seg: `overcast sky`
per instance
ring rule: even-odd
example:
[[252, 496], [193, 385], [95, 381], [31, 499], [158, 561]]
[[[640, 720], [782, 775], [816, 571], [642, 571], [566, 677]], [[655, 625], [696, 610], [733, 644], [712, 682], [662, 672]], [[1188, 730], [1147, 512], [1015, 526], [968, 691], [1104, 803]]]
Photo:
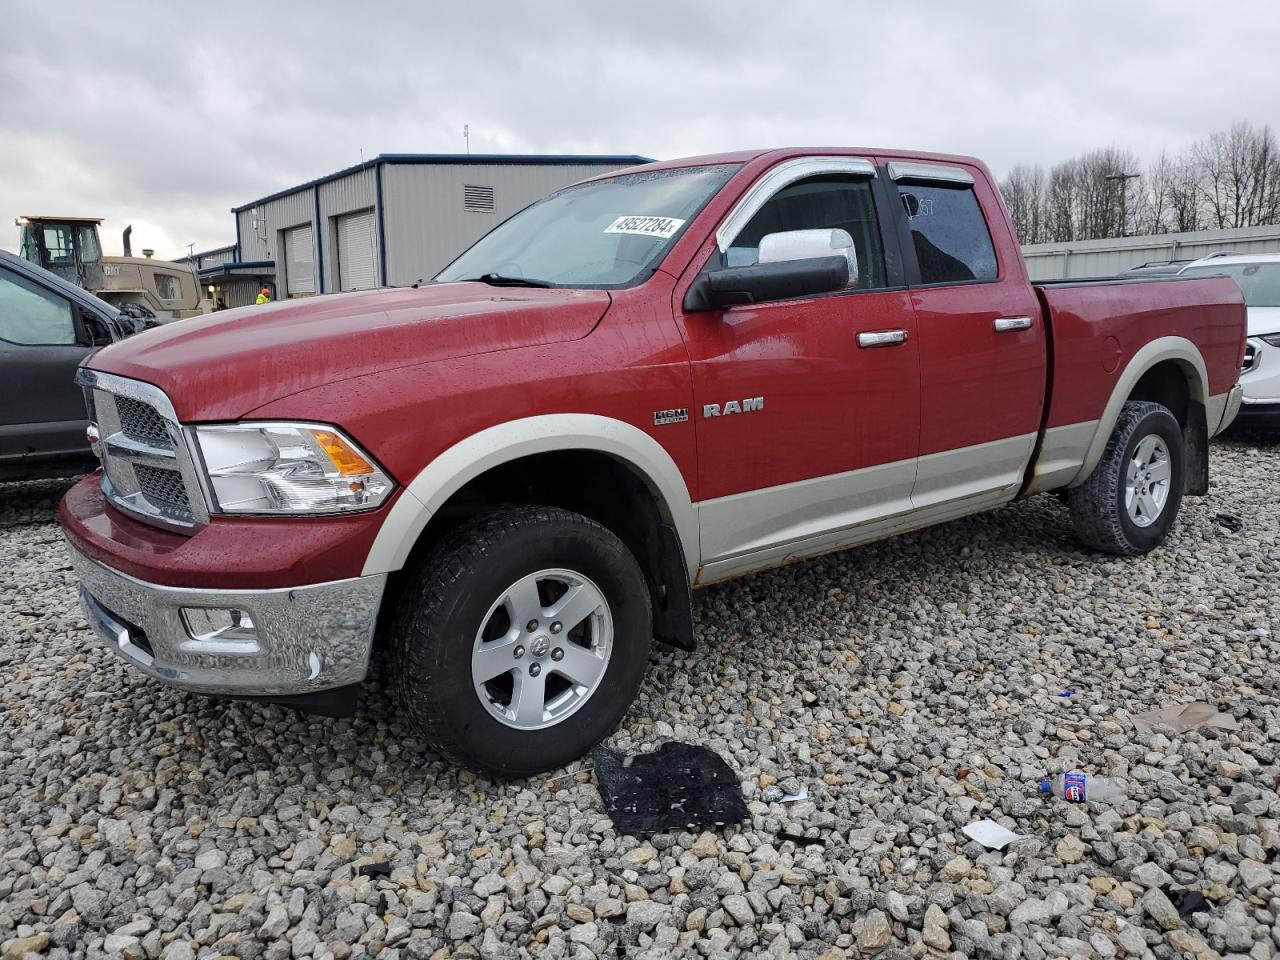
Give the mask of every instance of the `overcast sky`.
[[1280, 127], [1280, 4], [1273, 0], [1206, 5], [1202, 2], [876, 2], [606, 2], [341, 2], [92, 3], [18, 1], [4, 5], [0, 53], [0, 247], [15, 249], [18, 213], [103, 216], [106, 253], [119, 254], [121, 229], [132, 222], [135, 250], [149, 246], [166, 258], [235, 241], [231, 207], [385, 152], [462, 152], [462, 124], [470, 124], [472, 152], [635, 153], [664, 158], [742, 148], [787, 145], [880, 145], [976, 154], [1001, 175], [1020, 160], [1047, 164], [1093, 147], [1117, 145], [1149, 158], [1243, 119]]

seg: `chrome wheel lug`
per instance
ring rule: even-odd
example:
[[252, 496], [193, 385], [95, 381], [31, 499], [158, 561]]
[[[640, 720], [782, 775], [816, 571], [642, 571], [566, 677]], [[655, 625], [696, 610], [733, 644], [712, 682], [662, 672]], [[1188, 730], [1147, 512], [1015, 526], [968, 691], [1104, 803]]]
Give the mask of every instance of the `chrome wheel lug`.
[[539, 675], [541, 671], [541, 665], [535, 662], [530, 665], [529, 671], [530, 675], [535, 677]]
[[516, 646], [513, 651], [513, 655], [516, 660], [522, 658], [525, 652], [525, 648], [522, 646]]
[[532, 619], [527, 623], [526, 628], [527, 632], [533, 632], [537, 630], [539, 623], [536, 619]]
[[553, 634], [559, 634], [563, 629], [563, 624], [558, 621], [554, 621], [550, 626], [550, 632]]
[[552, 651], [551, 656], [554, 661], [558, 661], [563, 660], [564, 652], [562, 648], [556, 648]]

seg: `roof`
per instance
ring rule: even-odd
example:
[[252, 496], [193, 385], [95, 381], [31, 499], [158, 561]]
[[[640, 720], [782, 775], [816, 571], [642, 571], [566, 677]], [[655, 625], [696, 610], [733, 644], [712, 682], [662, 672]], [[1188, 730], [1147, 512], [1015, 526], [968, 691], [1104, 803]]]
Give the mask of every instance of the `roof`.
[[1272, 252], [1270, 253], [1246, 254], [1216, 254], [1205, 257], [1187, 264], [1184, 270], [1192, 267], [1223, 266], [1256, 263], [1280, 263], [1280, 252]]
[[480, 154], [389, 153], [379, 155], [367, 161], [268, 195], [251, 202], [232, 208], [231, 212], [235, 214], [267, 202], [305, 190], [365, 170], [386, 164], [454, 165], [497, 165], [501, 166], [522, 165], [596, 165], [628, 166], [655, 162], [651, 158], [635, 155], [598, 155]]
[[83, 306], [100, 314], [115, 316], [117, 312], [114, 307], [80, 287], [47, 270], [4, 250], [0, 250], [0, 265], [26, 279], [55, 290]]
[[102, 218], [67, 216], [25, 215], [20, 215], [18, 220], [87, 223], [99, 224], [103, 222]]

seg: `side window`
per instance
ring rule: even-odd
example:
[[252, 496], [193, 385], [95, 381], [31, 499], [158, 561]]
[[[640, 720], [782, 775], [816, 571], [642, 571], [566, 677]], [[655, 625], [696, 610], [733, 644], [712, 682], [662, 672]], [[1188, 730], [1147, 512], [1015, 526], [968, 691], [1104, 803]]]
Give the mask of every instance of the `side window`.
[[772, 233], [805, 229], [838, 228], [846, 230], [854, 240], [859, 270], [857, 289], [880, 288], [887, 286], [883, 250], [870, 179], [844, 174], [830, 174], [799, 180], [781, 189], [763, 205], [732, 242], [726, 253], [726, 267], [753, 266], [758, 260], [758, 245], [764, 236]]
[[65, 299], [7, 271], [0, 271], [0, 338], [13, 343], [29, 345], [67, 345], [77, 343], [71, 303]]
[[907, 218], [919, 268], [921, 284], [933, 284], [997, 280], [997, 262], [987, 225], [972, 188], [958, 188], [918, 184], [899, 184], [898, 188]]

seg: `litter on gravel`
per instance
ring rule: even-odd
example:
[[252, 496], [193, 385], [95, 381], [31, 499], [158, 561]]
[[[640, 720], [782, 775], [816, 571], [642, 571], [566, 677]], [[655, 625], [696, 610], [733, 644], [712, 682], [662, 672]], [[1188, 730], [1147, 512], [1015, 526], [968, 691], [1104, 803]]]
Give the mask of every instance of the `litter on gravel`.
[[1134, 724], [1140, 729], [1155, 729], [1178, 733], [1182, 733], [1201, 727], [1208, 727], [1225, 730], [1239, 730], [1240, 724], [1231, 715], [1221, 712], [1211, 704], [1200, 701], [1195, 701], [1188, 703], [1171, 705], [1145, 712], [1134, 717]]
[[1026, 835], [1020, 834], [1006, 828], [994, 820], [986, 819], [966, 825], [961, 831], [966, 835], [989, 849], [1002, 850], [1011, 843], [1024, 839]]
[[602, 746], [592, 752], [596, 776], [606, 813], [620, 833], [638, 835], [687, 828], [691, 829], [739, 823], [747, 819], [748, 813], [737, 776], [719, 755], [704, 747], [669, 740], [651, 753], [626, 756]]

